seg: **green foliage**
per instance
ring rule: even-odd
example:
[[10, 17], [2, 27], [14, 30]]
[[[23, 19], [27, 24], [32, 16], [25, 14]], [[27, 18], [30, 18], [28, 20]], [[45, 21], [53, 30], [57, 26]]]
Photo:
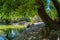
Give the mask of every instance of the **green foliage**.
[[52, 0], [49, 5], [50, 9], [51, 10], [46, 10], [46, 11], [50, 18], [54, 20], [58, 19], [57, 11], [56, 10], [52, 2]]
[[60, 2], [60, 0], [57, 1]]
[[37, 13], [37, 9], [38, 5], [37, 7], [35, 0], [0, 0], [0, 19], [9, 19], [7, 20], [19, 18], [25, 15], [25, 14], [29, 16], [30, 17], [32, 17], [36, 15]]
[[[24, 16], [30, 17], [30, 18], [35, 16], [35, 14], [36, 16], [38, 12], [38, 8], [37, 10], [38, 6], [35, 0], [0, 0], [0, 19], [2, 20], [6, 19], [12, 21], [10, 20], [19, 19], [23, 17], [23, 16], [26, 17]], [[51, 10], [47, 10], [48, 15], [53, 19], [55, 19], [56, 16], [57, 18], [57, 13], [55, 8], [54, 7], [52, 2], [51, 1], [49, 5], [50, 9]], [[44, 1], [45, 10], [47, 8], [48, 4], [48, 0], [44, 0], [43, 3]], [[54, 16], [53, 17], [53, 15], [54, 15]]]

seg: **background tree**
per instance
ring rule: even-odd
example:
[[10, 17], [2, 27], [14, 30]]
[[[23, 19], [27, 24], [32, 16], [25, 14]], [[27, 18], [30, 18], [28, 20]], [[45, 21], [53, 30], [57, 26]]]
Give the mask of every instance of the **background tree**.
[[0, 0], [0, 19], [5, 21], [7, 23], [5, 24], [10, 24], [11, 20], [17, 19], [15, 20], [19, 19], [24, 16], [25, 17], [26, 16], [30, 17], [34, 17], [37, 13], [37, 10], [36, 10], [38, 6], [36, 4], [34, 0], [24, 0], [26, 1], [22, 0]]

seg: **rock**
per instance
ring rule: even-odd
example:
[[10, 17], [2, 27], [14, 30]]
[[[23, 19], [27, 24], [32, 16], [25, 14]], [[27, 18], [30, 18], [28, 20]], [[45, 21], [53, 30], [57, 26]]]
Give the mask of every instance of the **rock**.
[[[38, 25], [36, 22], [34, 25], [30, 25], [30, 27], [25, 29], [22, 33], [23, 34], [21, 34], [16, 38], [13, 40], [34, 40], [32, 39], [36, 40], [34, 39], [39, 40], [41, 40], [39, 38], [43, 36], [40, 36], [39, 31], [41, 30], [43, 26], [44, 26], [46, 25], [42, 22], [40, 23], [39, 21]], [[39, 33], [39, 36], [36, 35], [38, 35]], [[37, 39], [37, 37], [38, 37], [38, 38]]]

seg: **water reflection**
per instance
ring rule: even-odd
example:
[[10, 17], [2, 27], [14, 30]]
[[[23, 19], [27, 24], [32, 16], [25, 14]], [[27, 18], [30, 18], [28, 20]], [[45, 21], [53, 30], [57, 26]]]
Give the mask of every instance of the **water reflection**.
[[[7, 30], [3, 35], [0, 35], [0, 40], [10, 40], [10, 39], [13, 39], [19, 35], [20, 35], [20, 32], [18, 30], [13, 30], [13, 29], [10, 30], [11, 29]], [[10, 32], [10, 31], [12, 31]], [[4, 36], [5, 35], [5, 36]]]
[[13, 31], [15, 30], [11, 30], [12, 38], [17, 34]]
[[2, 36], [0, 36], [0, 40], [8, 40], [8, 39]]
[[19, 36], [17, 35], [21, 35], [20, 34], [19, 30], [11, 30], [11, 37], [13, 38]]
[[0, 37], [0, 40], [4, 40], [4, 38], [2, 37]]

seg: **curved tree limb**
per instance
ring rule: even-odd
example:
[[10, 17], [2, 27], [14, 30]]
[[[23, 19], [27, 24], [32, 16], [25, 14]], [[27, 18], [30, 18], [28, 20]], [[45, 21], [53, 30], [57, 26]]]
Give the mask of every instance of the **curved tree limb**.
[[[51, 26], [49, 27], [53, 26], [54, 29], [55, 25], [55, 21], [52, 20], [47, 14], [45, 10], [43, 0], [35, 0], [37, 1], [39, 5], [38, 12], [39, 15], [46, 24], [46, 25], [49, 25], [46, 27]], [[48, 24], [48, 23], [49, 23], [50, 24]]]
[[[45, 29], [47, 29], [44, 31], [47, 31], [45, 37], [48, 38], [49, 38], [50, 32], [52, 30], [59, 30], [59, 28], [60, 24], [57, 24], [57, 22], [53, 21], [47, 14], [44, 7], [44, 4], [43, 0], [35, 0], [37, 1], [39, 5], [38, 12], [39, 15], [45, 23], [46, 25]], [[60, 15], [60, 13], [57, 14]], [[47, 36], [47, 34], [48, 34], [48, 35]]]

